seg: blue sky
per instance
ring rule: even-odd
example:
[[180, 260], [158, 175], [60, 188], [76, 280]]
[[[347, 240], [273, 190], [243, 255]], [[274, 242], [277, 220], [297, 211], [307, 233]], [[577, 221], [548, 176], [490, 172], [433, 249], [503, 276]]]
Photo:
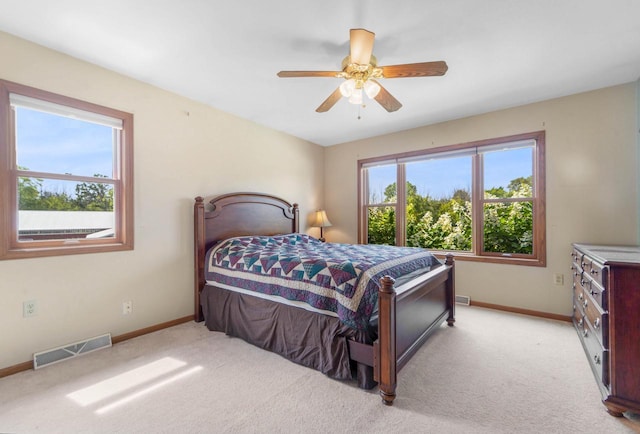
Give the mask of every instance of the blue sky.
[[[56, 173], [69, 173], [74, 175], [91, 176], [98, 174], [112, 176], [113, 148], [112, 128], [79, 120], [17, 107], [17, 119], [18, 165], [34, 171]], [[407, 180], [417, 186], [419, 194], [437, 198], [450, 197], [456, 189], [471, 190], [471, 158], [467, 157], [445, 158], [407, 164]], [[484, 153], [485, 179], [485, 188], [506, 187], [512, 179], [532, 175], [532, 157], [531, 148], [522, 148], [505, 151]], [[396, 181], [395, 166], [383, 166], [370, 169], [371, 178], [370, 191], [381, 194], [387, 186]], [[48, 191], [73, 193], [75, 189], [75, 182], [45, 180], [44, 187]]]
[[[110, 127], [24, 108], [17, 107], [16, 119], [17, 127], [17, 165], [31, 170], [41, 172], [69, 174], [85, 176], [93, 176], [98, 173], [112, 178], [113, 164], [113, 143], [112, 128]], [[59, 193], [64, 192], [71, 194], [75, 191], [76, 182], [49, 180], [45, 180], [43, 189]]]
[[[446, 158], [430, 160], [423, 162], [407, 163], [406, 167], [407, 175], [407, 181], [415, 185], [420, 195], [428, 195], [437, 199], [450, 197], [456, 189], [464, 189], [471, 192], [471, 157]], [[507, 151], [500, 151], [484, 153], [485, 181], [485, 189], [502, 186], [506, 189], [510, 181], [519, 177], [527, 177], [532, 175], [532, 148], [521, 148]], [[395, 165], [371, 168], [370, 191], [379, 194], [390, 184], [396, 181]]]
[[98, 174], [112, 176], [113, 148], [112, 128], [105, 126], [18, 107], [17, 112], [17, 165], [36, 171], [55, 173], [69, 173], [74, 175], [91, 176]]

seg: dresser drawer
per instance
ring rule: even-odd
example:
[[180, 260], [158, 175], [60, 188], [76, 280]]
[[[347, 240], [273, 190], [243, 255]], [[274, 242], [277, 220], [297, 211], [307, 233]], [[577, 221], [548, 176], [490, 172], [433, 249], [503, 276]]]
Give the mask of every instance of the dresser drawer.
[[590, 278], [599, 284], [603, 289], [607, 289], [608, 270], [608, 266], [605, 266], [595, 261], [588, 261], [589, 265], [588, 268], [583, 268], [583, 271], [588, 274]]
[[583, 330], [585, 314], [579, 302], [578, 304], [574, 299], [573, 312], [573, 322], [576, 329], [579, 333]]
[[592, 281], [587, 274], [583, 271], [579, 273], [579, 275], [574, 278], [574, 280], [579, 287], [586, 293], [590, 292], [591, 291], [591, 287]]
[[574, 249], [571, 254], [572, 260], [572, 264], [571, 268], [574, 273], [574, 275], [579, 274], [583, 271], [585, 266], [590, 267], [590, 262], [587, 256], [587, 262], [585, 262], [585, 255], [579, 251]]
[[608, 316], [593, 299], [590, 294], [585, 294], [582, 305], [586, 318], [592, 329], [593, 333], [604, 348], [608, 348], [609, 343], [607, 334], [608, 330]]
[[581, 303], [584, 299], [584, 291], [582, 286], [581, 286], [579, 277], [576, 279], [574, 279], [573, 286], [573, 290], [574, 302], [578, 302]]
[[[582, 270], [577, 276], [574, 276], [574, 280], [575, 284], [580, 286], [585, 294], [590, 294], [596, 303], [601, 306], [603, 310], [607, 310], [606, 290], [602, 287], [600, 283], [592, 278], [592, 274], [586, 270]], [[600, 270], [597, 275], [601, 276]]]
[[584, 321], [582, 329], [579, 331], [587, 357], [594, 373], [598, 381], [607, 386], [609, 385], [608, 358], [608, 351], [603, 348], [597, 338], [588, 321]]
[[590, 270], [592, 261], [591, 260], [588, 256], [582, 253], [576, 251], [577, 255], [577, 262], [581, 270], [585, 271], [589, 271]]
[[589, 280], [589, 282], [584, 289], [585, 293], [589, 294], [593, 299], [595, 303], [599, 305], [602, 311], [607, 311], [608, 308], [607, 303], [606, 290], [601, 287], [599, 283], [593, 280]]

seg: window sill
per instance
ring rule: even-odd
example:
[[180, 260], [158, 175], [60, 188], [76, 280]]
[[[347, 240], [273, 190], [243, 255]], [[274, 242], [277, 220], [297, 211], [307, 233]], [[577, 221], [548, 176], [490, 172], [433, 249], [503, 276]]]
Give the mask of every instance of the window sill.
[[102, 243], [104, 244], [84, 245], [72, 245], [41, 247], [17, 248], [8, 249], [4, 252], [0, 253], [0, 260], [23, 259], [43, 257], [60, 256], [79, 254], [98, 253], [133, 250], [133, 243]]
[[445, 260], [446, 254], [450, 253], [454, 255], [454, 260], [459, 261], [480, 262], [510, 265], [546, 267], [546, 262], [544, 259], [534, 258], [528, 258], [509, 256], [482, 256], [471, 253], [452, 251], [451, 252], [445, 251], [433, 251], [433, 254], [439, 259]]

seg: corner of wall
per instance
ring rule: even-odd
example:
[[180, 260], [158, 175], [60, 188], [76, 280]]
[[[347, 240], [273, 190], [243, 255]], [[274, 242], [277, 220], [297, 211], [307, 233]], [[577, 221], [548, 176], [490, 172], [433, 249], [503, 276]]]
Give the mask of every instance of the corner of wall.
[[636, 150], [637, 166], [636, 177], [638, 196], [637, 201], [638, 205], [637, 216], [638, 214], [637, 231], [637, 244], [640, 244], [640, 77], [636, 82], [636, 143]]

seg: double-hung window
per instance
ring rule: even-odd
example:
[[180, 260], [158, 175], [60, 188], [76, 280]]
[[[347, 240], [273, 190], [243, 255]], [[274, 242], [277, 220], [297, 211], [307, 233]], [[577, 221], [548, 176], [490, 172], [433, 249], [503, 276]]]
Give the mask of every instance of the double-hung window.
[[462, 259], [545, 266], [544, 141], [544, 131], [538, 132], [368, 159], [359, 161], [360, 188], [359, 242], [421, 247], [444, 252], [455, 252]]
[[0, 227], [1, 242], [0, 259], [8, 259], [133, 249], [133, 116], [127, 113], [10, 82], [0, 80], [0, 153], [2, 157], [0, 199], [2, 207]]

